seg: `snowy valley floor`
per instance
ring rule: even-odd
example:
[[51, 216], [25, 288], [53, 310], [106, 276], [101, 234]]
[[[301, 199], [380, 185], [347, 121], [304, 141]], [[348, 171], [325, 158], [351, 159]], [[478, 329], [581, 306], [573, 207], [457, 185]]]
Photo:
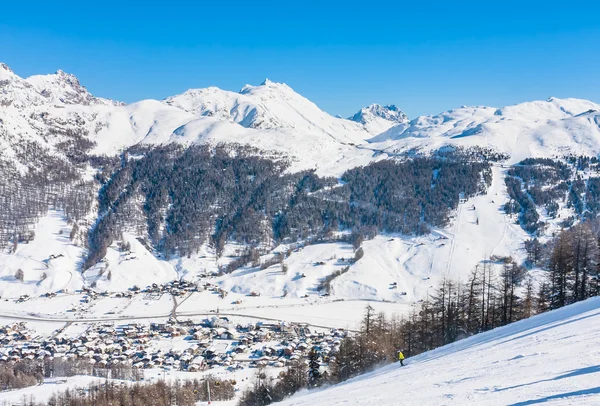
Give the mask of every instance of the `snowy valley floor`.
[[545, 404], [566, 405], [600, 405], [600, 297], [583, 302], [484, 333], [409, 359], [406, 367], [402, 368], [397, 364], [388, 366], [336, 386], [316, 391], [300, 393], [280, 404], [290, 406], [326, 405], [330, 406], [373, 405], [506, 405], [519, 406]]

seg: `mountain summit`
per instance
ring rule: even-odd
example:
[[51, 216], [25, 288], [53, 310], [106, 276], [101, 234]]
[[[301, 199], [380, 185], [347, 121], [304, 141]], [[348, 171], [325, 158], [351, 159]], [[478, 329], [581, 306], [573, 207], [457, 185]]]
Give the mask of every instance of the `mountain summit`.
[[267, 79], [259, 86], [245, 85], [239, 93], [223, 90], [216, 87], [210, 87], [202, 89], [191, 89], [181, 94], [167, 98], [163, 102], [169, 105], [199, 116], [207, 116], [236, 123], [247, 128], [262, 130], [273, 130], [300, 135], [315, 135], [324, 136], [343, 143], [361, 143], [371, 136], [360, 124], [331, 116], [309, 100], [296, 92], [287, 84], [274, 82]]
[[367, 130], [374, 135], [380, 134], [395, 125], [408, 122], [408, 116], [395, 105], [389, 105], [383, 106], [379, 104], [372, 104], [363, 108], [351, 117], [349, 117], [349, 120], [363, 124]]
[[480, 147], [504, 154], [513, 163], [529, 157], [552, 157], [569, 153], [592, 156], [600, 153], [600, 105], [586, 100], [550, 98], [546, 101], [534, 101], [499, 108], [482, 106], [457, 108], [435, 115], [417, 117], [410, 121], [397, 106], [373, 104], [363, 108], [347, 120], [332, 116], [287, 85], [266, 79], [260, 86], [246, 85], [238, 92], [223, 90], [216, 87], [189, 90], [161, 101], [145, 100], [127, 105], [93, 96], [76, 77], [59, 70], [53, 74], [22, 78], [0, 63], [0, 132], [6, 135], [0, 141], [5, 158], [26, 166], [30, 165], [19, 151], [23, 145], [36, 144], [57, 153], [56, 147], [73, 142], [71, 134], [78, 134], [78, 143], [88, 145], [93, 154], [113, 154], [139, 143], [153, 145], [175, 142], [185, 144], [234, 143], [279, 153], [292, 159], [292, 170], [316, 169], [320, 174], [338, 176], [349, 168], [367, 164], [371, 161], [412, 151], [426, 153], [450, 146], [465, 148]]
[[41, 75], [37, 75], [31, 76], [25, 79], [38, 93], [51, 102], [57, 103], [85, 105], [96, 104], [115, 104], [112, 101], [95, 97], [83, 86], [75, 75], [67, 73], [59, 69], [55, 74]]

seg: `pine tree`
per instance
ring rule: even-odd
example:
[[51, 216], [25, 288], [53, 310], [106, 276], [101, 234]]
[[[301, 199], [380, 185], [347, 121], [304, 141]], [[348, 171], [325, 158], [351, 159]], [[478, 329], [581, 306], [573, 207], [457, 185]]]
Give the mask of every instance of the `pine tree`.
[[341, 341], [339, 349], [331, 366], [331, 371], [332, 377], [335, 382], [342, 382], [360, 373], [361, 369], [359, 346], [356, 339], [350, 337], [346, 337]]
[[551, 307], [551, 298], [552, 292], [550, 284], [546, 282], [542, 282], [539, 288], [536, 299], [536, 313], [542, 313], [548, 311]]
[[563, 231], [558, 237], [553, 251], [550, 260], [549, 268], [551, 285], [550, 302], [551, 309], [556, 309], [564, 306], [570, 303], [569, 290], [569, 286], [570, 278], [572, 274], [573, 264], [572, 252], [569, 246], [569, 235]]
[[317, 387], [321, 385], [322, 381], [322, 375], [320, 371], [319, 355], [314, 346], [308, 354], [308, 385], [311, 387]]
[[507, 324], [519, 319], [519, 313], [521, 305], [521, 300], [516, 294], [516, 290], [521, 281], [525, 272], [525, 270], [517, 265], [511, 258], [505, 264], [501, 273], [502, 287], [501, 285], [502, 302], [501, 309], [502, 313], [501, 324]]
[[472, 272], [465, 288], [466, 296], [465, 327], [467, 332], [471, 334], [479, 332], [481, 329], [481, 308], [483, 307], [483, 303], [481, 297], [483, 289], [482, 286], [483, 285], [479, 270], [479, 266], [478, 264]]
[[533, 278], [529, 275], [525, 280], [525, 295], [522, 304], [522, 318], [529, 318], [535, 314], [535, 308], [534, 285]]
[[590, 277], [598, 265], [598, 257], [599, 251], [597, 241], [591, 230], [587, 224], [580, 224], [575, 226], [570, 231], [573, 262], [573, 272], [572, 291], [571, 296], [573, 301], [579, 301], [587, 299], [590, 295], [589, 282], [590, 284]]

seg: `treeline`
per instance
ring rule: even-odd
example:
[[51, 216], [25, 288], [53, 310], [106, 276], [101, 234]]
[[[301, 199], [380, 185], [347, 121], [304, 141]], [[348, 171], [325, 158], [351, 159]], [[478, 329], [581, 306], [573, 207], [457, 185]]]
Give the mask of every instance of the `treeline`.
[[69, 377], [77, 375], [95, 376], [101, 378], [106, 378], [135, 381], [142, 380], [144, 376], [143, 370], [138, 369], [126, 364], [115, 364], [108, 367], [97, 367], [94, 362], [87, 359], [73, 359], [47, 358], [43, 360], [25, 360], [0, 362], [0, 390], [16, 389], [40, 384], [44, 378], [57, 377]]
[[225, 401], [230, 400], [234, 397], [235, 389], [235, 382], [208, 377], [201, 380], [177, 380], [171, 381], [159, 380], [153, 383], [138, 383], [130, 384], [117, 382], [109, 380], [93, 384], [84, 388], [69, 389], [52, 395], [46, 403], [36, 403], [34, 399], [24, 401], [23, 405], [32, 406], [136, 406], [142, 405], [147, 406], [162, 406], [166, 405], [193, 406], [200, 402], [205, 402], [209, 400], [208, 391], [210, 386], [210, 400], [215, 401]]
[[532, 281], [527, 275], [526, 269], [518, 265], [510, 258], [497, 258], [494, 262], [486, 261], [475, 268], [466, 282], [460, 283], [450, 280], [443, 280], [434, 294], [414, 306], [413, 310], [407, 317], [401, 318], [393, 317], [389, 319], [382, 314], [374, 314], [371, 308], [367, 308], [360, 333], [356, 335], [345, 338], [331, 366], [331, 371], [334, 381], [341, 381], [366, 372], [378, 365], [396, 360], [396, 352], [401, 348], [407, 357], [437, 348], [463, 338], [526, 318], [545, 309], [545, 300], [540, 299]]
[[401, 162], [385, 161], [350, 170], [343, 175], [341, 185], [335, 178], [321, 178], [311, 171], [290, 174], [286, 172], [289, 163], [263, 158], [243, 147], [234, 145], [184, 147], [171, 145], [138, 152], [134, 160], [125, 155], [121, 165], [109, 176], [102, 176], [105, 182], [99, 194], [100, 220], [91, 232], [89, 241], [91, 250], [85, 266], [91, 266], [104, 256], [107, 248], [124, 230], [131, 229], [148, 234], [155, 248], [167, 257], [174, 254], [192, 255], [204, 244], [211, 243], [219, 254], [229, 240], [253, 247], [262, 246], [271, 247], [281, 242], [294, 242], [317, 236], [324, 236], [343, 229], [358, 229], [369, 227], [382, 231], [420, 234], [428, 232], [430, 226], [440, 227], [448, 223], [451, 210], [457, 206], [460, 192], [467, 197], [483, 192], [491, 179], [489, 164], [463, 160], [432, 158], [418, 158]]
[[23, 388], [39, 384], [43, 382], [43, 374], [41, 369], [38, 364], [27, 361], [12, 362], [14, 363], [2, 362], [0, 364], [0, 391]]
[[319, 380], [311, 379], [310, 361], [303, 363], [301, 367], [293, 366], [277, 380], [270, 380], [259, 377], [254, 385], [242, 398], [240, 406], [266, 405], [290, 395], [301, 388], [341, 382], [397, 360], [397, 351], [402, 350], [407, 358], [479, 333], [526, 318], [549, 309], [551, 299], [549, 291], [545, 287], [537, 288], [525, 269], [510, 258], [495, 258], [483, 262], [472, 271], [467, 281], [462, 283], [444, 279], [430, 297], [416, 304], [410, 315], [401, 318], [397, 316], [388, 317], [382, 313], [376, 314], [370, 305], [366, 308], [359, 332], [343, 338], [336, 354], [330, 359], [316, 359], [320, 364], [327, 365], [327, 371], [319, 371]]
[[431, 151], [430, 153], [437, 157], [449, 160], [461, 161], [468, 160], [466, 161], [489, 162], [501, 162], [509, 159], [510, 155], [496, 150], [492, 148], [477, 146], [464, 147], [460, 146], [448, 146], [440, 147], [437, 151]]

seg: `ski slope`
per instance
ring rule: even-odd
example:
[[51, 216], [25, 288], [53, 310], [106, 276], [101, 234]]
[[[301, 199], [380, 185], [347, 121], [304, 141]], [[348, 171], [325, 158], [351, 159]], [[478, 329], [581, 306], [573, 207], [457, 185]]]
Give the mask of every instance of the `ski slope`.
[[468, 338], [450, 345], [408, 359], [407, 366], [403, 368], [396, 364], [388, 366], [338, 385], [325, 389], [300, 393], [279, 404], [291, 406], [342, 405], [346, 406], [359, 405], [505, 405], [520, 406], [544, 404], [577, 405], [600, 405], [600, 297], [589, 300]]
[[[83, 283], [79, 269], [80, 264], [86, 253], [84, 249], [73, 244], [69, 237], [71, 228], [63, 217], [61, 212], [49, 211], [48, 215], [41, 218], [35, 229], [36, 237], [28, 243], [20, 243], [12, 254], [8, 248], [0, 252], [0, 295], [3, 299], [12, 298], [17, 298], [22, 295], [35, 295], [62, 290], [74, 290], [80, 288]], [[18, 280], [15, 275], [19, 269], [23, 274], [23, 280]]]

